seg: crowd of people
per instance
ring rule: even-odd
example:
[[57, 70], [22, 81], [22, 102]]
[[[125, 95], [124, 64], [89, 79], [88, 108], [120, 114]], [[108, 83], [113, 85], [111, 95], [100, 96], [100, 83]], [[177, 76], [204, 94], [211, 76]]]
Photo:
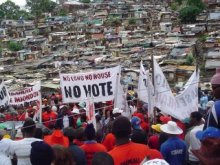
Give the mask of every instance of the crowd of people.
[[62, 99], [59, 94], [53, 94], [42, 101], [43, 106], [42, 119], [42, 123], [37, 123], [34, 119], [34, 113], [37, 108], [36, 102], [28, 103], [23, 106], [15, 107], [9, 111], [1, 107], [1, 123], [8, 120], [19, 121], [24, 121], [22, 127], [16, 130], [16, 135], [14, 140], [5, 127], [0, 127], [0, 165], [63, 165], [147, 165], [151, 164], [190, 165], [218, 165], [220, 161], [220, 71], [218, 68], [216, 73], [211, 80], [213, 96], [214, 100], [207, 101], [204, 94], [199, 98], [202, 105], [202, 111], [198, 109], [191, 113], [189, 118], [182, 121], [163, 113], [159, 109], [155, 110], [153, 121], [148, 116], [148, 108], [147, 104], [137, 100], [135, 96], [130, 95], [128, 99], [130, 116], [123, 116], [123, 110], [117, 108], [113, 108], [113, 101], [95, 104], [95, 122], [89, 121], [86, 111], [86, 105], [84, 102], [71, 104], [62, 104]]

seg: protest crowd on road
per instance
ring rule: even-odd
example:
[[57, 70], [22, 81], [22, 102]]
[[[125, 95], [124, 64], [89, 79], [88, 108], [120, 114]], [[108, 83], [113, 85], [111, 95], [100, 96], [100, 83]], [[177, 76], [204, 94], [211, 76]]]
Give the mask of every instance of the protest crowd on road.
[[[183, 120], [175, 117], [175, 111], [172, 114], [166, 113], [161, 109], [154, 107], [153, 113], [149, 113], [149, 104], [140, 100], [135, 92], [128, 92], [126, 97], [127, 107], [127, 111], [115, 106], [115, 101], [112, 100], [100, 102], [95, 102], [92, 107], [85, 101], [70, 103], [63, 103], [63, 95], [59, 92], [48, 95], [42, 95], [41, 104], [35, 101], [27, 102], [21, 105], [12, 106], [6, 107], [2, 106], [0, 110], [0, 165], [103, 165], [148, 165], [152, 164], [157, 165], [219, 165], [220, 159], [220, 73], [218, 68], [216, 74], [211, 78], [212, 92], [211, 96], [205, 91], [199, 91], [197, 100], [199, 104], [198, 108], [193, 110], [188, 117]], [[8, 121], [22, 121], [22, 126], [10, 130], [3, 124]], [[40, 118], [35, 115], [40, 104], [42, 110]]]

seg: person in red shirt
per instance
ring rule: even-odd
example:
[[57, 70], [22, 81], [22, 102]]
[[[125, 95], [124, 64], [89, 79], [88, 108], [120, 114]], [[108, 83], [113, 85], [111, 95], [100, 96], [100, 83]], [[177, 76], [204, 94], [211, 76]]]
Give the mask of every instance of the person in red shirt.
[[116, 140], [115, 136], [111, 133], [108, 133], [105, 137], [102, 142], [102, 144], [106, 147], [107, 151], [110, 151], [114, 148]]
[[122, 116], [118, 116], [120, 117], [116, 118], [113, 124], [112, 131], [116, 138], [116, 145], [112, 151], [108, 152], [112, 157], [114, 161], [114, 165], [130, 164], [134, 165], [138, 165], [143, 161], [145, 157], [148, 157], [148, 159], [153, 159], [157, 158], [162, 159], [162, 156], [159, 151], [150, 149], [147, 145], [140, 144], [134, 143], [129, 140], [129, 137], [131, 133], [131, 124], [127, 117]]
[[54, 128], [56, 122], [57, 116], [57, 114], [51, 110], [50, 106], [46, 106], [44, 109], [45, 111], [42, 116], [43, 122], [46, 127], [50, 129]]
[[141, 123], [140, 124], [141, 128], [147, 132], [148, 132], [149, 128], [149, 125], [145, 118], [143, 113], [137, 112], [132, 115], [135, 116], [136, 116], [141, 119]]
[[152, 125], [151, 128], [153, 129], [154, 133], [154, 134], [149, 137], [148, 144], [150, 148], [159, 150], [160, 149], [159, 136], [160, 131], [161, 132], [160, 128], [161, 124], [155, 124], [157, 125]]
[[85, 130], [85, 134], [87, 141], [85, 141], [83, 145], [82, 144], [81, 148], [85, 153], [86, 155], [87, 165], [91, 165], [92, 163], [91, 164], [93, 157], [93, 155], [98, 152], [107, 152], [107, 151], [104, 145], [100, 144], [95, 141], [95, 130], [93, 124], [88, 124]]

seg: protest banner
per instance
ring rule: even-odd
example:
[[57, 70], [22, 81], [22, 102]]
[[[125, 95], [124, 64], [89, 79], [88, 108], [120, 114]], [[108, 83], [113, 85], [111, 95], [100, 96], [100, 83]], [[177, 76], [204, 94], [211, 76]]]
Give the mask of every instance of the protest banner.
[[172, 116], [176, 116], [175, 117], [179, 116], [179, 114], [176, 110], [177, 104], [176, 105], [176, 100], [165, 77], [159, 65], [155, 59], [156, 58], [153, 58], [154, 66], [154, 78], [155, 96], [155, 106], [161, 110], [161, 111], [166, 113]]
[[20, 104], [24, 105], [25, 102], [29, 102], [39, 100], [41, 101], [40, 84], [40, 82], [37, 82], [34, 86], [25, 88], [21, 90], [17, 91], [9, 91], [10, 100], [10, 104], [13, 105], [22, 105]]
[[116, 91], [117, 81], [118, 75], [120, 75], [120, 66], [117, 66], [117, 67], [99, 70], [91, 72], [84, 73], [68, 74], [60, 74], [60, 83], [62, 94], [63, 101], [64, 103], [77, 102], [86, 101], [87, 98], [90, 94], [94, 102], [100, 102], [112, 100], [114, 99]]
[[199, 110], [198, 109], [198, 91], [199, 75], [199, 71], [197, 72], [195, 71], [185, 85], [183, 91], [175, 97], [174, 96], [164, 75], [161, 69], [155, 59], [154, 60], [154, 69], [155, 75], [154, 73], [155, 89], [155, 106], [161, 110], [161, 111], [166, 113], [180, 120], [184, 120], [186, 118], [190, 117], [191, 112]]
[[7, 88], [4, 83], [4, 81], [2, 81], [0, 85], [0, 106], [7, 106], [8, 105], [10, 100], [9, 95]]
[[115, 99], [116, 100], [118, 101], [114, 101], [114, 108], [118, 108], [122, 110], [123, 110], [123, 111], [122, 115], [127, 117], [129, 118], [131, 117], [131, 113], [128, 108], [127, 97], [127, 89], [128, 88], [124, 89], [120, 82], [120, 78], [118, 81], [117, 93]]
[[150, 116], [153, 112], [154, 104], [154, 87], [151, 80], [149, 76], [149, 71], [146, 71], [144, 68], [142, 61], [141, 60], [140, 67], [140, 71], [138, 85], [138, 98], [142, 101], [146, 103], [148, 103], [148, 113]]
[[144, 69], [142, 61], [141, 60], [140, 67], [140, 71], [139, 75], [138, 88], [137, 95], [138, 93], [138, 98], [142, 101], [147, 103], [148, 101], [148, 84], [147, 75], [149, 71], [147, 71]]
[[195, 70], [188, 81], [187, 82], [184, 86], [184, 90], [179, 94], [174, 98], [176, 98], [177, 106], [177, 111], [179, 119], [184, 119], [190, 117], [191, 112], [198, 111], [198, 93], [199, 75], [199, 71], [197, 71]]

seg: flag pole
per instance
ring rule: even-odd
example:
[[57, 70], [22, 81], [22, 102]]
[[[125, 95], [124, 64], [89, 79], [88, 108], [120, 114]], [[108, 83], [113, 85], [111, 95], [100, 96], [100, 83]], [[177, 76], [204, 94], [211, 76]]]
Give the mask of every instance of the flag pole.
[[[152, 83], [155, 88], [155, 81], [154, 77], [155, 78], [154, 63], [154, 50], [153, 53], [151, 55], [151, 67], [152, 71], [151, 69], [152, 77]], [[157, 108], [153, 107], [153, 123], [156, 123], [156, 109]], [[155, 89], [154, 87], [153, 90], [154, 96], [155, 94]]]
[[117, 94], [118, 88], [118, 81], [121, 81], [119, 79], [121, 70], [121, 66], [120, 69], [119, 73], [117, 73], [116, 82], [117, 83], [115, 91], [114, 105], [114, 108], [118, 108], [115, 106], [117, 106], [117, 102], [118, 92]]

